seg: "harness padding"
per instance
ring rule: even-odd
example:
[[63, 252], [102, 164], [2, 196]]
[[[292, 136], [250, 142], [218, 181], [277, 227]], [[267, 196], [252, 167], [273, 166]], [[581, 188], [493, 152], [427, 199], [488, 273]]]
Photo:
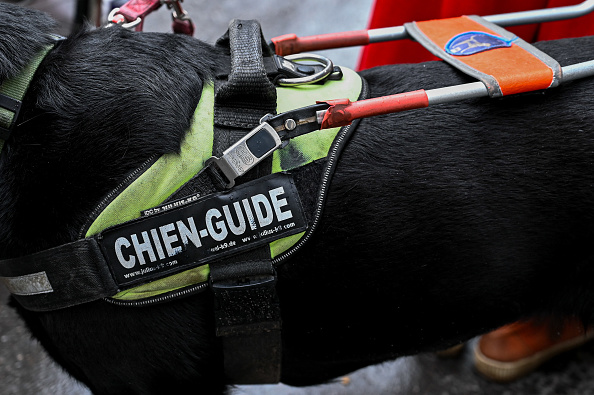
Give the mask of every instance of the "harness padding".
[[[140, 217], [142, 211], [158, 206], [164, 202], [202, 169], [205, 163], [213, 154], [214, 91], [212, 85], [205, 85], [190, 128], [182, 143], [180, 154], [173, 153], [164, 155], [160, 158], [125, 189], [99, 214], [87, 231], [86, 237], [92, 236], [108, 228]], [[335, 81], [328, 81], [320, 85], [310, 85], [277, 88], [277, 112], [279, 113], [309, 105], [322, 98], [347, 97], [354, 101], [358, 99], [362, 86], [361, 78], [353, 71], [343, 67], [343, 79]], [[272, 171], [276, 173], [297, 168], [326, 157], [330, 148], [340, 129], [334, 128], [310, 133], [292, 139], [286, 147], [274, 153]], [[209, 273], [209, 265], [202, 265], [161, 279], [119, 292], [114, 298], [124, 300], [137, 300], [151, 297], [207, 281]], [[302, 233], [270, 242], [271, 258], [275, 257], [291, 248], [305, 234]]]

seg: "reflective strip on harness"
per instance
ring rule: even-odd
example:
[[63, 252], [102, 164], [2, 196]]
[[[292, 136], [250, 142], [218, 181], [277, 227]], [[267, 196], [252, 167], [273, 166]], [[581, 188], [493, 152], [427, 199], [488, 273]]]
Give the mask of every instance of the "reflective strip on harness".
[[561, 78], [561, 67], [555, 60], [508, 31], [477, 16], [463, 16], [461, 17], [404, 24], [406, 29], [411, 36], [434, 54], [466, 73], [482, 81], [488, 89], [491, 97], [513, 94], [544, 89], [558, 85]]
[[3, 282], [10, 292], [15, 295], [36, 295], [46, 293], [53, 292], [53, 289], [45, 271], [14, 277], [0, 277], [0, 282]]

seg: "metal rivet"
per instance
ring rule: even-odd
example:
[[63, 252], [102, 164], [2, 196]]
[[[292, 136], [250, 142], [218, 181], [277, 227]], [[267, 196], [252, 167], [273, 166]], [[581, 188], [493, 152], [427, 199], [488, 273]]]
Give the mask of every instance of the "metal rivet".
[[295, 129], [297, 125], [295, 121], [296, 120], [291, 119], [287, 119], [284, 124], [285, 128], [286, 129], [290, 131], [291, 131]]

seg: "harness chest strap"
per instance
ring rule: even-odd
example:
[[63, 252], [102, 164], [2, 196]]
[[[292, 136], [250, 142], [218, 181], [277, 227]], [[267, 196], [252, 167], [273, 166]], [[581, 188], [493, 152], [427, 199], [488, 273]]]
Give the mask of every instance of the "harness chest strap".
[[[276, 272], [272, 264], [268, 244], [259, 242], [244, 253], [231, 255], [223, 261], [213, 262], [210, 266], [210, 284], [214, 297], [216, 334], [222, 341], [225, 376], [233, 383], [275, 383], [280, 381], [282, 356], [280, 307], [276, 291]], [[227, 77], [215, 79], [215, 99], [213, 155], [219, 156], [237, 142], [245, 140], [264, 114], [275, 112], [277, 95], [275, 85], [269, 80], [264, 64], [264, 59], [273, 57], [273, 53], [267, 45], [258, 22], [251, 20], [232, 20], [224, 36], [217, 41], [216, 46], [229, 50], [231, 70]], [[251, 171], [247, 173], [238, 188], [271, 173], [271, 161], [267, 150]], [[210, 188], [207, 184], [212, 179], [214, 188], [224, 189], [225, 185], [220, 184], [218, 174], [211, 170], [212, 165], [209, 161], [204, 169], [210, 174], [204, 174], [199, 184], [207, 193]]]
[[[247, 257], [247, 253], [265, 245], [266, 249], [271, 241], [303, 231], [306, 225], [298, 195], [290, 175], [279, 173], [252, 182], [239, 185], [231, 191], [211, 194], [200, 199], [190, 198], [187, 203], [154, 215], [142, 217], [108, 229], [94, 236], [22, 257], [0, 261], [0, 279], [25, 308], [36, 311], [54, 310], [113, 296], [120, 291], [194, 267], [198, 268], [200, 275], [186, 278], [203, 283], [207, 278], [209, 268], [202, 265], [215, 261], [232, 261], [230, 254], [244, 253], [240, 259], [256, 262], [259, 258], [254, 255]], [[225, 272], [220, 276], [224, 282], [230, 279]]]

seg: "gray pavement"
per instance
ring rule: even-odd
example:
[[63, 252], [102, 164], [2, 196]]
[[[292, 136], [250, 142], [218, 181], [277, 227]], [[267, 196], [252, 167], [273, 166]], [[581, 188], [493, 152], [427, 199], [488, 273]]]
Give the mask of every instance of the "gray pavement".
[[[507, 385], [490, 383], [477, 375], [473, 369], [471, 352], [472, 340], [459, 357], [454, 359], [441, 359], [432, 354], [409, 357], [363, 369], [325, 385], [300, 389], [282, 385], [238, 386], [233, 393], [239, 395], [348, 395], [363, 394], [394, 395], [417, 394], [437, 395], [478, 394], [494, 395], [498, 394], [521, 395], [536, 394], [571, 395], [594, 394], [594, 342], [556, 358], [546, 364], [537, 372], [521, 380]], [[204, 0], [186, 0], [184, 4], [197, 26], [196, 37], [212, 43], [225, 31], [231, 18], [260, 19], [267, 38], [287, 33], [295, 33], [300, 36], [365, 28], [372, 0], [303, 0], [299, 1], [229, 0], [208, 1]], [[31, 338], [19, 317], [5, 303], [9, 293], [0, 286], [0, 395], [58, 394], [79, 395], [89, 394], [88, 389], [71, 379], [49, 358], [36, 341]], [[73, 1], [59, 0], [23, 0], [27, 5], [53, 14], [61, 23], [60, 32], [65, 35], [69, 31], [74, 7]], [[359, 54], [358, 47], [324, 52], [337, 64], [354, 68]], [[164, 8], [146, 18], [145, 31], [169, 31], [170, 15]]]

